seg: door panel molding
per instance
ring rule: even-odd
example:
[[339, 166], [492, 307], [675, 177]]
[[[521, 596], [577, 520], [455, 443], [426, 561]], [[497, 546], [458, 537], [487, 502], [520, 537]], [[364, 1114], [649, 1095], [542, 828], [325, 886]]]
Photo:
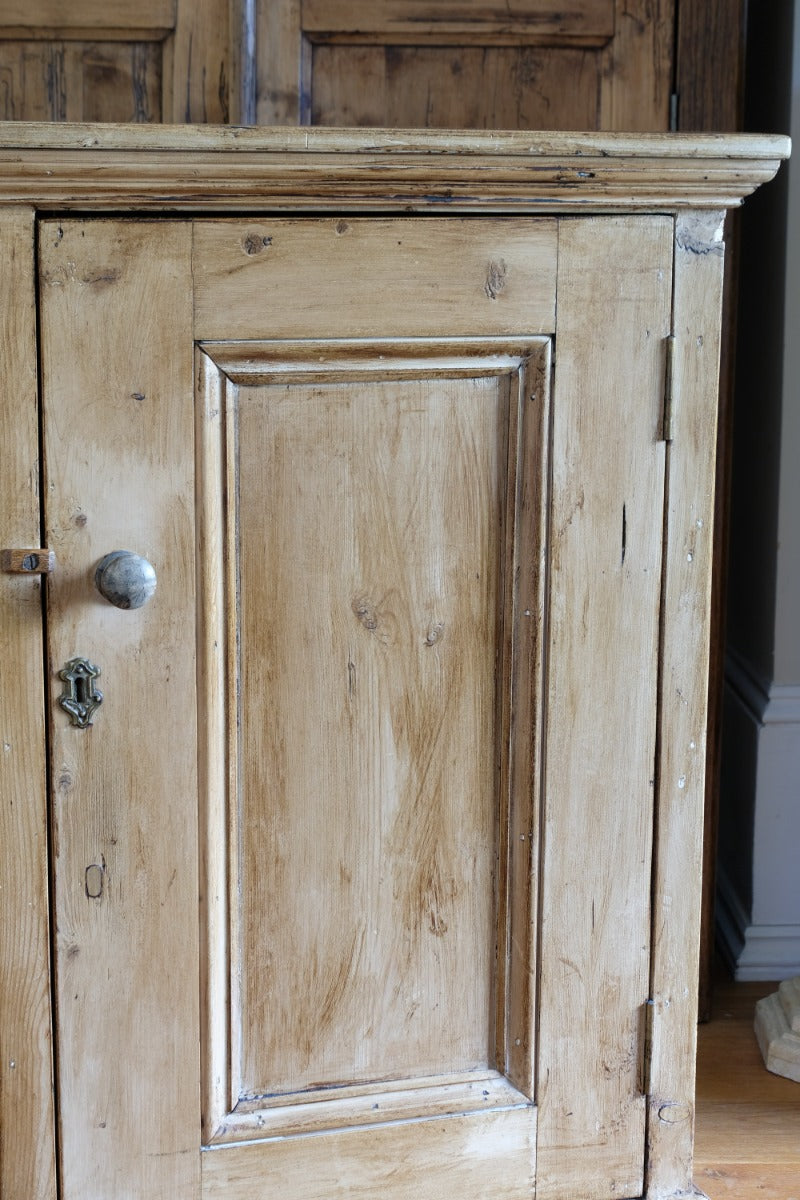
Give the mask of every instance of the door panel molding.
[[[544, 583], [540, 569], [547, 483], [549, 338], [474, 338], [203, 342], [197, 349], [200, 578], [199, 612], [212, 614], [200, 634], [201, 726], [210, 732], [201, 760], [205, 913], [204, 1136], [206, 1143], [259, 1138], [495, 1109], [531, 1108], [534, 1086], [536, 850]], [[380, 1083], [356, 1076], [350, 1086], [290, 1087], [282, 1098], [266, 1083], [259, 1098], [250, 1096], [242, 1075], [242, 982], [250, 965], [242, 961], [243, 934], [239, 916], [244, 850], [249, 832], [263, 820], [252, 815], [244, 827], [238, 822], [236, 797], [242, 795], [242, 762], [253, 758], [239, 738], [247, 733], [240, 700], [245, 691], [236, 640], [250, 626], [240, 589], [251, 586], [242, 577], [242, 525], [238, 496], [254, 491], [239, 475], [241, 449], [255, 434], [239, 427], [238, 409], [250, 390], [259, 403], [280, 405], [303, 388], [335, 394], [337, 407], [350, 407], [361, 386], [388, 387], [394, 379], [401, 408], [403, 389], [433, 387], [438, 396], [455, 386], [487, 389], [500, 400], [498, 436], [505, 481], [496, 497], [498, 563], [495, 650], [502, 680], [491, 703], [495, 765], [484, 818], [495, 828], [483, 867], [472, 866], [476, 878], [495, 879], [484, 899], [471, 887], [470, 916], [447, 889], [435, 900], [451, 915], [430, 915], [432, 931], [443, 937], [450, 919], [457, 922], [450, 936], [492, 923], [494, 951], [483, 959], [484, 994], [494, 1014], [469, 1056], [482, 1044], [483, 1066], [453, 1069], [444, 1058], [431, 1078], [415, 1072], [405, 1081], [401, 1057]], [[369, 635], [394, 641], [398, 616], [366, 601], [354, 612]], [[447, 606], [424, 640], [423, 659], [445, 634]], [[357, 648], [349, 651], [352, 688], [379, 686], [381, 667], [373, 683], [362, 682]], [[393, 883], [395, 896], [413, 882], [402, 870]], [[433, 741], [424, 754], [428, 774], [439, 753]], [[447, 692], [462, 706], [467, 692], [451, 683]], [[374, 971], [385, 981], [395, 951]], [[469, 804], [465, 796], [461, 837], [467, 838]], [[416, 721], [427, 705], [422, 691], [414, 705]], [[386, 937], [388, 912], [373, 918]], [[453, 831], [435, 853], [449, 855]], [[241, 634], [232, 620], [237, 607], [243, 610]], [[385, 749], [378, 752], [382, 775], [389, 767]], [[414, 682], [414, 668], [406, 684], [415, 695], [422, 681]], [[303, 619], [294, 632], [307, 641]], [[380, 1020], [382, 1000], [370, 1020]], [[293, 577], [288, 561], [281, 578]], [[299, 576], [289, 590], [303, 589]], [[302, 1024], [297, 1004], [292, 1021]]]

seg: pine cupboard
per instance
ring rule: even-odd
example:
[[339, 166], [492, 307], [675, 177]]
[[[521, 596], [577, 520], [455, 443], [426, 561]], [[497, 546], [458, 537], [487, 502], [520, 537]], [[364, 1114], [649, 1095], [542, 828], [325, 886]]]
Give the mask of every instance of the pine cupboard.
[[17, 126], [0, 127], [2, 614], [0, 905], [0, 1195], [17, 1200], [267, 1200], [366, 1200], [675, 1198], [690, 1191], [711, 543], [724, 212], [773, 175], [789, 146], [784, 138]]

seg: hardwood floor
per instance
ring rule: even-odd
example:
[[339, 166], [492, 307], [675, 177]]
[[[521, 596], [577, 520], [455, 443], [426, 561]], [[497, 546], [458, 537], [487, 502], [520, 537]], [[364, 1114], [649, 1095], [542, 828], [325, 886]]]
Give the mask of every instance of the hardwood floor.
[[695, 1184], [713, 1200], [800, 1200], [800, 1084], [765, 1071], [752, 1028], [756, 1000], [776, 990], [778, 984], [764, 983], [735, 984], [723, 976], [715, 985], [711, 1022], [699, 1027], [695, 1169]]

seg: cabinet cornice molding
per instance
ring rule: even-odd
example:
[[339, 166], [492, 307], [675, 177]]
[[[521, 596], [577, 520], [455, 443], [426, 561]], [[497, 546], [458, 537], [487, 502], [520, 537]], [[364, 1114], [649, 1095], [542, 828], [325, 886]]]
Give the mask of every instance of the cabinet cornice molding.
[[121, 205], [154, 211], [289, 209], [321, 211], [330, 208], [369, 212], [423, 211], [553, 213], [735, 208], [758, 186], [772, 178], [791, 147], [784, 136], [476, 132], [110, 125], [0, 122], [0, 203], [29, 203], [43, 209], [109, 210]]

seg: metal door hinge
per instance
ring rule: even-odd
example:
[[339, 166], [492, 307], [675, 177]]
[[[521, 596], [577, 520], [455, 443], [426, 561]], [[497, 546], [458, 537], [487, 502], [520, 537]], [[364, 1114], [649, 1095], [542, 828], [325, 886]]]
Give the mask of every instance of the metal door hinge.
[[664, 391], [662, 421], [662, 431], [661, 440], [668, 443], [672, 442], [674, 434], [674, 357], [675, 339], [674, 335], [669, 335], [665, 340], [665, 362]]
[[640, 1092], [647, 1097], [651, 1094], [652, 1051], [653, 1041], [653, 1030], [655, 1010], [655, 1002], [651, 997], [643, 1005], [643, 1017], [642, 1052], [640, 1072]]

